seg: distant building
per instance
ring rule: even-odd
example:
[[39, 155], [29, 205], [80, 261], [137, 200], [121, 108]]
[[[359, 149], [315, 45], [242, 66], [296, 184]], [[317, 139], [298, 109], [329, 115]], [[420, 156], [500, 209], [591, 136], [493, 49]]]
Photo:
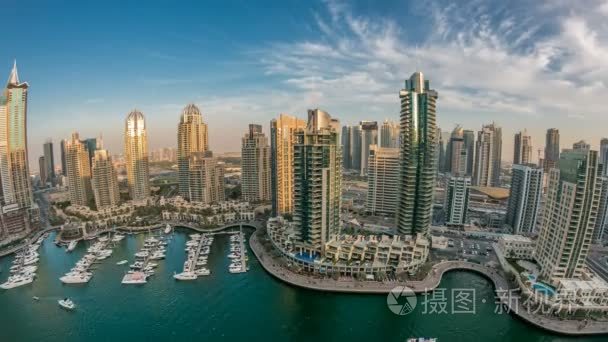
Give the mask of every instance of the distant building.
[[595, 223], [593, 235], [593, 243], [602, 243], [606, 236], [606, 227], [608, 224], [608, 177], [601, 177], [601, 185], [600, 200], [598, 208], [598, 214]]
[[396, 122], [388, 120], [385, 120], [381, 126], [380, 139], [380, 148], [399, 148], [399, 124]]
[[99, 148], [95, 151], [92, 165], [92, 188], [97, 209], [98, 210], [119, 205], [120, 197], [116, 170], [113, 165], [111, 157], [107, 150]]
[[56, 184], [55, 163], [54, 158], [53, 144], [50, 139], [44, 143], [43, 148], [43, 152], [45, 161], [46, 171], [47, 180], [51, 182], [53, 186]]
[[515, 134], [514, 143], [514, 153], [513, 164], [521, 164], [523, 165], [532, 163], [532, 147], [531, 136], [525, 130]]
[[558, 283], [560, 278], [571, 278], [580, 279], [585, 267], [585, 262], [592, 238], [595, 224], [597, 218], [601, 189], [601, 168], [599, 163], [597, 151], [584, 152], [579, 150], [563, 152], [560, 157], [558, 168], [550, 170], [548, 189], [536, 251], [536, 258], [541, 268], [540, 277], [554, 285]]
[[484, 125], [478, 133], [478, 138], [476, 143], [475, 164], [473, 183], [474, 185], [484, 187], [500, 187], [501, 160], [502, 142], [502, 129], [493, 123], [488, 125]]
[[543, 184], [543, 170], [532, 166], [515, 164], [512, 170], [512, 179], [506, 217], [506, 224], [510, 226], [513, 230], [513, 234], [525, 234], [534, 233], [542, 196]]
[[475, 150], [475, 136], [474, 131], [470, 130], [464, 130], [463, 133], [464, 147], [467, 152], [467, 164], [465, 176], [469, 177], [473, 177], [474, 168]]
[[608, 176], [608, 138], [602, 138], [600, 142], [600, 162], [603, 166], [603, 174], [604, 176]]
[[47, 177], [47, 170], [46, 166], [45, 157], [44, 156], [40, 156], [39, 159], [39, 170], [40, 184], [41, 186], [45, 186], [46, 185], [48, 180]]
[[72, 205], [88, 206], [91, 199], [93, 199], [93, 194], [91, 184], [91, 173], [90, 162], [87, 160], [89, 155], [85, 144], [81, 141], [78, 133], [74, 132], [69, 140], [65, 141], [66, 169], [68, 184], [68, 189], [70, 197], [70, 201]]
[[468, 151], [464, 139], [464, 131], [461, 126], [457, 126], [452, 133], [448, 144], [446, 156], [446, 171], [457, 177], [462, 177], [466, 175], [468, 158]]
[[346, 169], [351, 169], [350, 140], [350, 127], [348, 126], [343, 126], [342, 129], [341, 139], [342, 143], [342, 152], [343, 168]]
[[361, 128], [358, 124], [354, 126], [349, 126], [349, 138], [350, 144], [349, 142], [350, 150], [350, 170], [361, 170], [362, 166], [362, 158], [361, 160], [362, 152], [362, 133]]
[[62, 139], [60, 145], [61, 165], [61, 171], [63, 176], [67, 177], [67, 168], [66, 155], [65, 150], [66, 152], [65, 143], [66, 145], [66, 140]]
[[215, 158], [209, 150], [205, 152], [194, 152], [190, 154], [190, 159], [188, 163], [189, 167], [189, 192], [188, 197], [193, 202], [197, 202], [205, 204], [219, 203], [225, 201], [224, 180], [224, 165]]
[[547, 130], [546, 136], [545, 151], [545, 155], [543, 163], [544, 165], [544, 171], [548, 174], [551, 169], [556, 167], [560, 156], [560, 134], [558, 129], [552, 128]]
[[361, 133], [361, 162], [360, 175], [365, 176], [368, 172], [368, 161], [370, 149], [370, 146], [378, 144], [378, 125], [376, 121], [360, 121]]
[[374, 215], [383, 215], [394, 216], [398, 206], [398, 200], [399, 160], [399, 148], [382, 148], [375, 145], [371, 145], [370, 149], [368, 175], [368, 186], [366, 206], [366, 211]]
[[242, 183], [242, 195], [244, 200], [249, 202], [270, 201], [271, 197], [270, 148], [268, 143], [268, 139], [262, 132], [262, 125], [249, 124], [249, 129], [242, 139], [241, 161], [242, 167], [241, 177]]
[[581, 140], [579, 141], [574, 143], [572, 149], [575, 151], [580, 151], [585, 153], [589, 151], [591, 149], [590, 144], [588, 144], [585, 140]]
[[209, 151], [208, 138], [208, 129], [207, 125], [203, 120], [201, 113], [198, 107], [192, 103], [186, 106], [182, 112], [178, 126], [177, 149], [178, 176], [179, 188], [179, 194], [184, 198], [189, 199], [190, 188], [189, 179], [189, 167], [190, 155], [193, 153]]
[[296, 141], [296, 132], [306, 128], [306, 121], [286, 114], [280, 114], [278, 119], [274, 119], [270, 122], [271, 132], [271, 174], [272, 208], [273, 216], [281, 215], [293, 212], [294, 208], [293, 200], [294, 196], [294, 173], [293, 169], [294, 159], [294, 148]]
[[139, 110], [135, 110], [128, 114], [125, 123], [125, 158], [130, 196], [134, 200], [141, 200], [150, 197], [149, 174], [149, 158], [148, 149], [147, 132], [144, 115]]
[[308, 122], [305, 130], [297, 130], [296, 135], [296, 142], [294, 146], [294, 211], [293, 220], [297, 230], [295, 238], [303, 243], [312, 253], [323, 253], [325, 244], [338, 234], [340, 228], [341, 190], [341, 155], [339, 136], [339, 121], [331, 118], [330, 114], [318, 109], [308, 110]]
[[437, 150], [436, 103], [438, 95], [436, 91], [431, 89], [429, 81], [425, 80], [422, 72], [415, 72], [405, 83], [405, 88], [400, 91], [399, 96], [401, 101], [400, 128], [401, 143], [400, 154], [400, 172], [398, 185], [400, 190], [396, 222], [400, 234], [414, 235], [418, 233], [427, 234], [431, 224], [432, 198], [435, 185]]
[[455, 176], [449, 176], [446, 182], [446, 193], [444, 207], [446, 217], [446, 225], [452, 227], [463, 227], [467, 222], [467, 216], [471, 183], [471, 179], [469, 177]]

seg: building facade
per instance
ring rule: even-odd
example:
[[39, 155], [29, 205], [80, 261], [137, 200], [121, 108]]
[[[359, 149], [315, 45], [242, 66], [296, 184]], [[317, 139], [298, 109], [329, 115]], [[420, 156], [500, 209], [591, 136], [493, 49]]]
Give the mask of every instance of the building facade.
[[134, 200], [141, 200], [150, 197], [149, 174], [149, 162], [147, 133], [144, 115], [139, 110], [135, 110], [128, 114], [125, 123], [125, 159], [130, 196]]
[[507, 207], [506, 222], [513, 230], [513, 234], [529, 234], [534, 233], [543, 192], [543, 170], [530, 165], [521, 165], [517, 164], [513, 165], [512, 176], [509, 199]]
[[308, 110], [308, 120], [306, 129], [296, 131], [296, 143], [294, 147], [294, 212], [293, 219], [297, 229], [297, 239], [303, 243], [311, 252], [323, 253], [325, 244], [339, 233], [340, 226], [341, 192], [341, 159], [342, 155], [339, 138], [339, 122], [327, 113], [318, 109]]
[[55, 163], [54, 159], [53, 142], [49, 139], [44, 143], [43, 147], [43, 151], [45, 162], [47, 179], [50, 181], [53, 186], [56, 184]]
[[38, 160], [39, 162], [39, 172], [40, 184], [41, 186], [45, 186], [48, 180], [47, 177], [47, 171], [45, 158], [44, 156], [40, 156]]
[[182, 112], [178, 126], [177, 151], [179, 194], [184, 198], [188, 199], [190, 191], [189, 178], [189, 161], [191, 153], [204, 152], [209, 151], [208, 140], [208, 129], [207, 125], [203, 120], [201, 113], [198, 107], [193, 104], [188, 104]]
[[370, 148], [368, 175], [368, 187], [366, 205], [366, 211], [373, 215], [381, 215], [394, 216], [397, 209], [398, 203], [399, 157], [399, 148], [383, 148], [373, 144]]
[[189, 191], [188, 198], [193, 202], [208, 204], [217, 203], [225, 201], [224, 180], [224, 164], [219, 162], [212, 154], [210, 150], [205, 152], [194, 152], [190, 154], [190, 159], [188, 163], [189, 167]]
[[389, 120], [385, 120], [381, 126], [380, 139], [380, 148], [399, 148], [399, 123]]
[[400, 150], [399, 203], [397, 214], [397, 225], [399, 233], [413, 235], [417, 233], [427, 234], [431, 223], [432, 200], [436, 174], [437, 142], [438, 142], [436, 122], [436, 103], [438, 95], [436, 91], [431, 89], [429, 81], [425, 80], [421, 72], [415, 72], [405, 83], [405, 88], [400, 91], [399, 95], [401, 102], [400, 125], [401, 146]]
[[444, 203], [444, 207], [446, 223], [447, 227], [463, 227], [467, 222], [467, 214], [468, 210], [471, 180], [469, 177], [459, 176], [449, 176], [446, 181], [446, 194]]
[[74, 132], [69, 140], [65, 141], [66, 169], [70, 202], [73, 205], [88, 206], [93, 198], [93, 194], [91, 184], [91, 172], [90, 163], [88, 159], [89, 154], [86, 145], [81, 141], [78, 133]]
[[473, 183], [475, 186], [488, 187], [500, 187], [501, 158], [502, 144], [502, 130], [494, 124], [484, 125], [478, 135], [476, 146], [474, 173]]
[[242, 194], [244, 200], [251, 202], [270, 201], [271, 197], [270, 149], [268, 142], [268, 138], [263, 134], [261, 125], [250, 124], [249, 129], [242, 139], [241, 168]]
[[116, 169], [115, 169], [110, 155], [106, 149], [97, 149], [94, 154], [92, 165], [92, 188], [97, 210], [98, 210], [119, 205], [120, 199]]
[[474, 131], [470, 130], [464, 130], [463, 133], [464, 145], [467, 152], [467, 160], [466, 177], [473, 177], [474, 168], [475, 152], [475, 135]]
[[[608, 223], [608, 177], [604, 176], [601, 179], [601, 184], [600, 201], [598, 207], [598, 213], [594, 229], [593, 236], [593, 243], [601, 244], [606, 238], [606, 226]], [[606, 165], [602, 164], [602, 170]]]
[[360, 175], [365, 176], [368, 172], [368, 163], [370, 148], [370, 146], [378, 144], [378, 125], [376, 121], [360, 121], [361, 133], [361, 160]]
[[526, 129], [515, 134], [514, 141], [514, 151], [513, 164], [520, 164], [524, 165], [532, 163], [532, 145], [531, 136], [527, 133]]
[[549, 174], [549, 170], [556, 167], [560, 156], [560, 134], [558, 129], [554, 128], [551, 128], [547, 130], [546, 136], [545, 151], [543, 164], [545, 173]]
[[305, 121], [289, 115], [284, 114], [280, 114], [278, 119], [274, 119], [270, 122], [271, 132], [271, 176], [272, 208], [273, 216], [293, 213], [294, 207], [293, 200], [294, 196], [294, 175], [293, 171], [294, 155], [294, 148], [296, 140], [296, 132], [305, 129], [306, 125]]
[[540, 277], [553, 284], [557, 284], [560, 278], [580, 278], [585, 267], [585, 261], [590, 246], [598, 212], [601, 188], [601, 167], [599, 163], [597, 151], [590, 151], [586, 153], [581, 151], [569, 151], [561, 153], [557, 168], [552, 169], [549, 173], [548, 188], [542, 223], [537, 244], [536, 258], [541, 268]]
[[602, 138], [600, 141], [600, 162], [603, 166], [603, 174], [604, 176], [608, 176], [608, 138]]

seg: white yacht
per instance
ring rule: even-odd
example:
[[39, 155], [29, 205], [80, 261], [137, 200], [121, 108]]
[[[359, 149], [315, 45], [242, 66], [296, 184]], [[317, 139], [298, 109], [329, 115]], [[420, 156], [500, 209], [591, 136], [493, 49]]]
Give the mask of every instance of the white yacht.
[[118, 261], [116, 264], [118, 265], [122, 265], [128, 263], [128, 260], [120, 260], [122, 261]]
[[125, 237], [125, 235], [117, 234], [115, 234], [112, 239], [113, 242], [118, 242], [124, 239]]
[[141, 272], [134, 272], [132, 273], [128, 273], [123, 277], [122, 284], [143, 284], [147, 283], [147, 276], [145, 273]]
[[0, 285], [0, 288], [8, 290], [14, 288], [32, 283], [34, 279], [34, 275], [16, 275], [8, 278], [7, 282], [4, 283]]
[[211, 274], [210, 270], [206, 268], [200, 268], [195, 271], [195, 274], [198, 276], [206, 276]]
[[229, 268], [229, 272], [232, 273], [240, 273], [244, 272], [244, 270], [242, 266], [231, 265]]
[[172, 228], [168, 223], [165, 228], [164, 233], [167, 234], [171, 233]]
[[90, 280], [92, 276], [90, 273], [73, 272], [69, 272], [64, 276], [60, 278], [60, 281], [65, 284], [73, 284], [88, 283]]
[[66, 252], [72, 252], [76, 247], [78, 243], [78, 240], [74, 240], [70, 242], [66, 250], [68, 251]]
[[136, 253], [135, 252], [135, 257], [141, 258], [145, 258], [149, 256], [149, 252], [145, 251], [140, 252]]
[[59, 302], [57, 303], [63, 308], [67, 310], [71, 310], [75, 309], [75, 304], [70, 299], [66, 298], [62, 300], [57, 301]]
[[174, 274], [174, 279], [179, 280], [193, 280], [197, 279], [197, 275], [195, 273], [191, 272], [182, 272], [184, 273]]

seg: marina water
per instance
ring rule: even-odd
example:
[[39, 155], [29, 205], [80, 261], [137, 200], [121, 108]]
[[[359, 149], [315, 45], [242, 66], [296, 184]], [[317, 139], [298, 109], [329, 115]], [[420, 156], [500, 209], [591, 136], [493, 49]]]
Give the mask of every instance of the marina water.
[[[36, 279], [33, 284], [0, 292], [0, 341], [167, 341], [171, 340], [226, 341], [401, 341], [414, 336], [438, 337], [442, 341], [606, 341], [605, 337], [572, 338], [553, 335], [531, 326], [507, 314], [495, 314], [493, 287], [487, 280], [475, 274], [464, 272], [447, 273], [440, 286], [449, 294], [453, 288], [474, 289], [476, 294], [476, 314], [424, 314], [423, 297], [419, 295], [417, 309], [405, 316], [394, 315], [386, 306], [386, 296], [323, 293], [289, 286], [268, 275], [251, 252], [249, 260], [250, 272], [232, 275], [228, 270], [229, 235], [217, 235], [212, 246], [208, 266], [212, 274], [193, 281], [175, 281], [172, 275], [182, 270], [186, 254], [184, 250], [188, 231], [177, 229], [167, 247], [166, 259], [160, 261], [155, 275], [143, 286], [121, 285], [121, 280], [129, 265], [116, 265], [117, 261], [126, 259], [132, 262], [146, 235], [130, 235], [118, 244], [111, 257], [97, 265], [90, 283], [81, 285], [64, 285], [59, 280], [85, 253], [89, 243], [81, 242], [71, 254], [53, 244], [54, 234], [49, 237], [40, 249], [40, 260]], [[78, 305], [74, 312], [63, 311], [57, 304], [57, 299], [70, 297]], [[12, 257], [5, 257], [0, 260], [0, 283], [8, 277]], [[33, 301], [32, 296], [40, 296], [40, 301]]]

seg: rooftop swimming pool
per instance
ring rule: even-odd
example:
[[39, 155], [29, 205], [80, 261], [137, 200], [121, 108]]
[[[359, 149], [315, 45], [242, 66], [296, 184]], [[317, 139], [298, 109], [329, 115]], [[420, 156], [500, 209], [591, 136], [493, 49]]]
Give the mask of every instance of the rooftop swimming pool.
[[554, 296], [556, 292], [554, 288], [551, 286], [542, 282], [537, 281], [537, 277], [532, 274], [527, 275], [527, 277], [530, 281], [532, 285], [531, 285], [534, 290], [540, 293], [544, 294], [548, 296]]

